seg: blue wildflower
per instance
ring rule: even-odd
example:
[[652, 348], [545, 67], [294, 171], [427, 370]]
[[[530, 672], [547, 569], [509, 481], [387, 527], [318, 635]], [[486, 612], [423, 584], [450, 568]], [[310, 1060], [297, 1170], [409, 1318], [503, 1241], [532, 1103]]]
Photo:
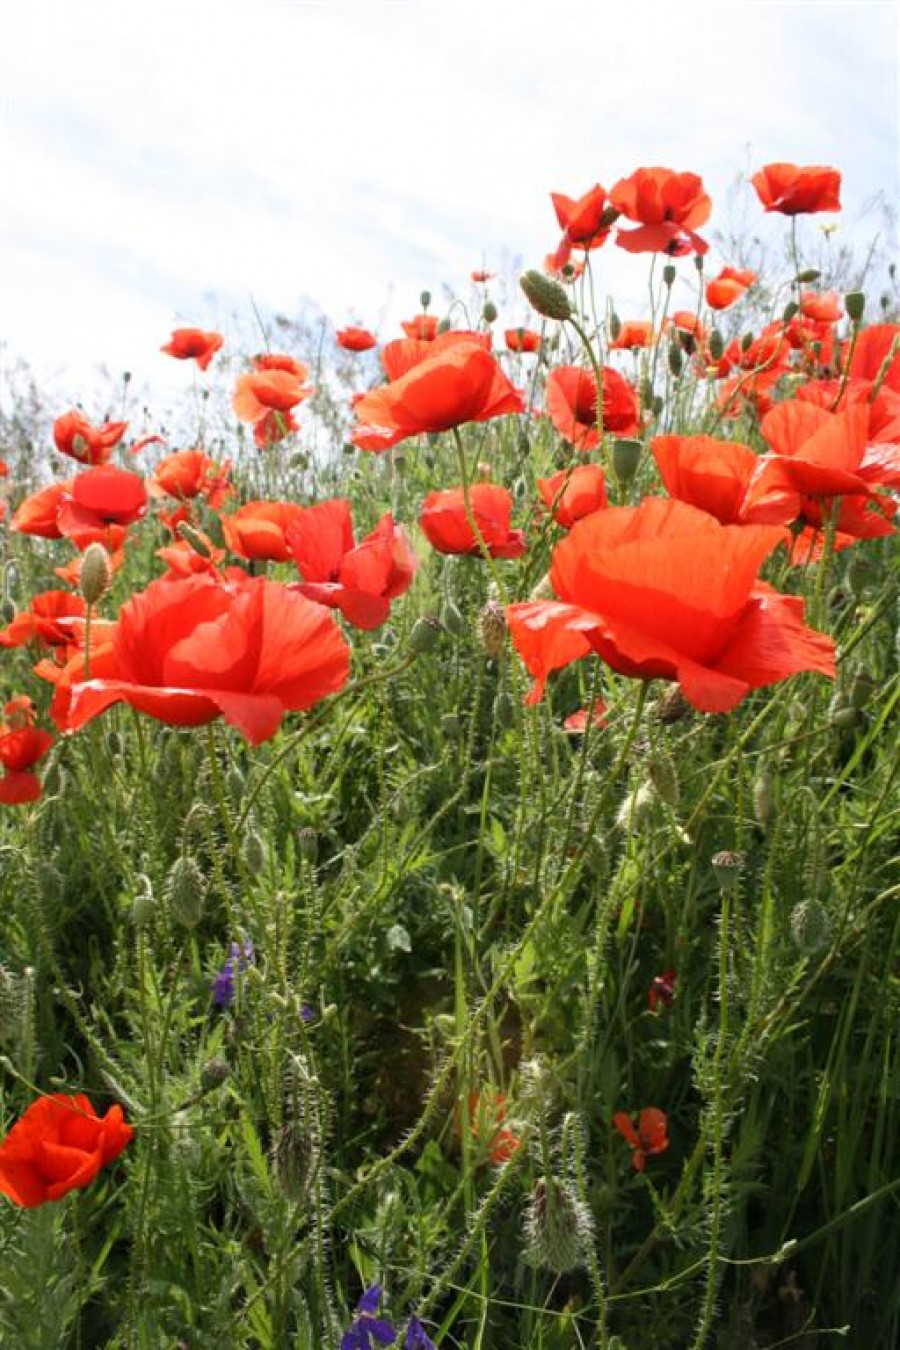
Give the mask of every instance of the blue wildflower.
[[426, 1333], [422, 1324], [416, 1316], [412, 1316], [407, 1326], [404, 1350], [437, 1350], [435, 1344]]
[[340, 1350], [371, 1350], [375, 1344], [390, 1345], [396, 1338], [397, 1333], [391, 1322], [376, 1316], [382, 1293], [381, 1287], [375, 1284], [365, 1291], [356, 1307], [354, 1320], [342, 1337]]
[[214, 977], [211, 983], [212, 1000], [215, 1005], [222, 1008], [229, 1006], [234, 1001], [236, 977], [238, 973], [243, 972], [254, 957], [254, 950], [252, 942], [248, 937], [239, 942], [232, 942], [229, 956], [222, 967]]

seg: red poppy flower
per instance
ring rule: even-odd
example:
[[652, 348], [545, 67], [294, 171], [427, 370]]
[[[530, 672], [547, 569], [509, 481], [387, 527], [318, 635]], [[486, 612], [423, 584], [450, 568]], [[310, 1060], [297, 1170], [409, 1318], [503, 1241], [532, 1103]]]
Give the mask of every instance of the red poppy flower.
[[750, 179], [765, 210], [791, 215], [840, 210], [841, 173], [830, 166], [799, 166], [789, 163], [773, 163], [765, 166]]
[[205, 496], [211, 509], [217, 510], [234, 490], [228, 480], [231, 469], [230, 461], [219, 464], [199, 449], [189, 449], [173, 453], [160, 461], [150, 482], [150, 491], [156, 495], [162, 493], [181, 501], [191, 500], [199, 496]]
[[661, 1153], [669, 1147], [666, 1113], [657, 1108], [649, 1107], [639, 1113], [636, 1129], [631, 1115], [620, 1111], [613, 1115], [613, 1125], [621, 1133], [633, 1150], [632, 1163], [635, 1170], [643, 1172], [646, 1168], [647, 1156]]
[[128, 422], [107, 422], [98, 427], [92, 425], [83, 413], [73, 410], [56, 419], [53, 425], [53, 436], [56, 447], [62, 453], [86, 465], [100, 465], [108, 461], [114, 448], [120, 441], [128, 427]]
[[355, 352], [362, 352], [377, 346], [377, 338], [367, 329], [351, 326], [337, 331], [336, 338], [338, 346], [345, 350]]
[[[707, 512], [722, 524], [735, 524], [741, 521], [746, 494], [761, 461], [751, 448], [742, 443], [720, 441], [708, 436], [655, 436], [651, 448], [666, 490], [670, 496]], [[787, 524], [794, 519], [795, 495], [789, 492], [773, 500], [774, 514], [756, 523]]]
[[291, 412], [282, 412], [271, 409], [265, 416], [255, 422], [253, 430], [254, 443], [262, 450], [267, 450], [299, 430], [299, 424]]
[[462, 343], [478, 346], [489, 352], [493, 346], [490, 333], [467, 330], [449, 330], [428, 341], [408, 337], [391, 341], [384, 346], [381, 353], [381, 362], [389, 382], [394, 382], [425, 361], [434, 359], [441, 353]]
[[[600, 436], [597, 426], [597, 384], [593, 372], [586, 367], [560, 366], [551, 371], [547, 378], [545, 390], [545, 412], [559, 433], [584, 454], [599, 444]], [[636, 433], [640, 428], [639, 407], [636, 391], [621, 374], [607, 366], [603, 368], [603, 430], [626, 436]]]
[[143, 479], [138, 475], [106, 465], [78, 474], [70, 486], [70, 493], [61, 499], [57, 515], [58, 528], [63, 536], [70, 538], [81, 548], [94, 541], [106, 542], [108, 528], [112, 526], [127, 526], [142, 518], [147, 513], [148, 495]]
[[622, 323], [616, 338], [610, 340], [609, 344], [610, 350], [632, 350], [649, 346], [653, 339], [653, 330], [651, 321], [636, 320], [638, 321], [626, 321]]
[[609, 211], [606, 190], [598, 183], [577, 200], [560, 193], [550, 193], [558, 223], [564, 234], [564, 240], [567, 245], [588, 251], [601, 246], [608, 237], [616, 213]]
[[24, 645], [35, 640], [45, 646], [64, 645], [72, 640], [71, 618], [84, 618], [86, 611], [86, 603], [80, 595], [60, 590], [50, 590], [33, 595], [28, 608], [18, 613], [7, 627], [0, 632], [0, 645], [10, 648]]
[[390, 514], [383, 516], [374, 530], [354, 546], [350, 502], [345, 499], [334, 499], [303, 509], [295, 524], [288, 530], [287, 543], [303, 580], [297, 589], [313, 601], [339, 609], [350, 623], [363, 629], [378, 628], [389, 616], [391, 601], [408, 590], [419, 564], [401, 527], [396, 526]]
[[751, 285], [757, 280], [757, 274], [750, 270], [733, 268], [726, 265], [717, 277], [708, 281], [705, 290], [706, 301], [710, 308], [717, 310], [725, 310], [742, 298]]
[[692, 173], [678, 173], [666, 168], [639, 168], [631, 176], [616, 183], [610, 193], [611, 204], [623, 215], [640, 226], [637, 230], [618, 231], [616, 243], [630, 252], [663, 252], [673, 257], [692, 252], [705, 255], [709, 245], [694, 231], [708, 220], [712, 205], [699, 176]]
[[8, 729], [14, 730], [34, 725], [37, 715], [33, 700], [28, 695], [18, 695], [7, 701], [4, 707], [4, 716]]
[[850, 361], [850, 376], [856, 379], [875, 381], [880, 375], [886, 362], [887, 368], [882, 385], [900, 394], [900, 324], [878, 324], [866, 328], [858, 334]]
[[478, 1147], [486, 1153], [492, 1163], [499, 1165], [508, 1161], [517, 1151], [521, 1142], [518, 1136], [503, 1124], [506, 1118], [506, 1100], [504, 1095], [491, 1088], [470, 1093], [468, 1098], [468, 1113], [471, 1132]]
[[607, 506], [608, 502], [603, 469], [597, 464], [584, 464], [562, 470], [548, 478], [538, 478], [537, 485], [540, 496], [555, 520], [563, 529], [570, 529], [577, 520]]
[[648, 1000], [650, 1011], [655, 1013], [659, 1007], [670, 1008], [674, 1000], [677, 972], [673, 969], [667, 969], [661, 975], [653, 976], [648, 993]]
[[[463, 488], [430, 493], [423, 504], [420, 520], [421, 528], [432, 545], [439, 553], [480, 556], [481, 548], [466, 514]], [[488, 483], [477, 483], [470, 488], [471, 511], [480, 533], [492, 558], [517, 558], [525, 552], [526, 544], [522, 531], [510, 529], [512, 497], [507, 489]]]
[[579, 709], [566, 717], [563, 724], [564, 730], [571, 734], [583, 734], [589, 727], [596, 728], [605, 728], [607, 708], [603, 700], [597, 699], [590, 706]]
[[13, 531], [36, 537], [58, 539], [63, 537], [57, 519], [61, 501], [71, 494], [72, 480], [63, 482], [53, 484], [30, 495], [19, 505], [10, 522], [9, 528]]
[[762, 562], [787, 537], [785, 529], [760, 525], [720, 525], [713, 517], [681, 502], [650, 498], [633, 508], [608, 508], [580, 520], [554, 550], [549, 578], [558, 601], [532, 601], [511, 605], [506, 612], [513, 641], [536, 683], [528, 701], [540, 699], [548, 673], [594, 651], [618, 673], [643, 679], [661, 678], [678, 682], [686, 699], [702, 712], [730, 712], [749, 692], [806, 669], [833, 676], [836, 657], [831, 639], [802, 625], [803, 602], [776, 592], [756, 578]]
[[102, 1168], [116, 1159], [132, 1139], [134, 1131], [124, 1120], [121, 1106], [115, 1105], [101, 1118], [85, 1094], [53, 1094], [36, 1100], [12, 1128], [0, 1147], [0, 1191], [19, 1207], [32, 1208], [61, 1198], [73, 1190], [85, 1187], [94, 1180]]
[[539, 351], [541, 346], [541, 338], [539, 333], [522, 327], [505, 330], [504, 337], [507, 349], [512, 352], [521, 353], [535, 353]]
[[380, 452], [407, 438], [426, 432], [441, 432], [468, 422], [481, 422], [507, 413], [523, 411], [523, 397], [501, 370], [495, 358], [480, 343], [460, 337], [440, 348], [387, 385], [365, 394], [354, 406], [359, 425], [351, 440], [361, 449]]
[[40, 780], [27, 770], [49, 751], [53, 743], [53, 737], [47, 732], [27, 724], [19, 726], [0, 728], [0, 763], [4, 768], [4, 774], [0, 781], [0, 803], [11, 805], [27, 804], [40, 798], [42, 791]]
[[308, 376], [308, 367], [296, 358], [287, 354], [269, 353], [256, 354], [252, 359], [252, 364], [255, 370], [262, 371], [282, 371], [292, 375], [302, 383]]
[[844, 306], [835, 292], [824, 292], [806, 291], [801, 293], [800, 302], [800, 312], [802, 316], [817, 323], [830, 325], [840, 321], [844, 316]]
[[51, 712], [60, 730], [75, 731], [115, 703], [124, 702], [158, 720], [177, 726], [198, 726], [222, 716], [254, 745], [273, 737], [285, 712], [304, 710], [343, 687], [349, 674], [349, 648], [334, 619], [320, 606], [284, 586], [263, 578], [245, 578], [241, 584], [228, 585], [209, 574], [176, 579], [160, 578], [122, 607], [112, 640], [92, 653], [90, 679], [86, 682], [76, 660], [56, 689]]
[[226, 551], [215, 546], [208, 536], [195, 528], [192, 533], [202, 546], [204, 551], [200, 552], [193, 544], [182, 538], [157, 550], [157, 554], [167, 565], [169, 578], [180, 577], [208, 572], [215, 573], [226, 556]]
[[480, 284], [485, 284], [490, 280], [495, 278], [497, 274], [493, 272], [482, 270], [476, 270], [471, 273], [471, 279], [473, 283]]
[[207, 332], [196, 328], [181, 328], [174, 331], [169, 342], [159, 350], [180, 360], [195, 359], [200, 370], [205, 371], [209, 366], [215, 354], [224, 344], [224, 337], [217, 332], [211, 331]]
[[237, 417], [242, 421], [257, 423], [273, 412], [287, 414], [315, 391], [304, 384], [305, 368], [301, 367], [303, 374], [299, 375], [292, 370], [277, 368], [257, 370], [243, 375], [238, 378], [232, 400], [232, 406]]
[[425, 341], [433, 341], [438, 335], [439, 322], [436, 316], [424, 313], [416, 316], [411, 320], [402, 322], [401, 326], [407, 337]]
[[706, 337], [705, 326], [694, 311], [679, 310], [673, 312], [664, 325], [664, 331], [675, 331], [679, 336], [683, 336], [683, 344], [686, 350], [694, 351], [697, 344], [704, 344]]
[[234, 514], [221, 517], [225, 543], [231, 552], [247, 560], [290, 561], [291, 554], [287, 539], [288, 530], [302, 518], [303, 507], [298, 504], [275, 501], [252, 501], [243, 505]]

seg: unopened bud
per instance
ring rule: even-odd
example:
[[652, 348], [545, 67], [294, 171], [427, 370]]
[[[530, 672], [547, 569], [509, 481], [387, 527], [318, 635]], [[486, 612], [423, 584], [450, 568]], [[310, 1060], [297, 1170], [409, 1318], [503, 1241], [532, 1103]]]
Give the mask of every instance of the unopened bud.
[[559, 283], [545, 276], [537, 270], [532, 269], [524, 273], [520, 279], [521, 289], [534, 310], [545, 317], [562, 321], [572, 318], [573, 311], [565, 291]]
[[674, 284], [677, 274], [677, 268], [672, 264], [667, 264], [663, 267], [662, 277], [664, 285], [669, 289]]
[[512, 723], [514, 718], [515, 705], [512, 697], [507, 690], [501, 690], [497, 695], [494, 701], [493, 712], [496, 725], [501, 728], [509, 727]]
[[614, 311], [609, 315], [608, 327], [610, 336], [613, 341], [617, 340], [621, 333], [622, 327], [622, 322], [618, 315]]
[[226, 1081], [230, 1073], [228, 1065], [222, 1058], [215, 1058], [208, 1061], [202, 1066], [200, 1076], [200, 1085], [204, 1093], [212, 1091]]
[[455, 636], [461, 636], [465, 630], [465, 621], [460, 610], [453, 600], [447, 599], [442, 607], [440, 618], [445, 629]]
[[195, 860], [183, 856], [175, 860], [168, 874], [166, 885], [168, 903], [173, 920], [180, 925], [187, 928], [195, 928], [202, 918], [205, 895], [205, 880], [202, 872]]
[[110, 557], [105, 547], [99, 541], [89, 544], [82, 557], [79, 582], [81, 594], [89, 606], [98, 602], [109, 587], [112, 573]]
[[440, 334], [450, 331], [451, 327], [451, 321], [448, 317], [444, 317], [439, 322], [437, 331]]
[[488, 299], [483, 306], [482, 311], [482, 317], [487, 324], [491, 324], [495, 322], [498, 316], [498, 311], [496, 305]]
[[156, 902], [151, 881], [146, 874], [140, 873], [137, 878], [137, 887], [132, 901], [131, 914], [132, 921], [136, 927], [144, 927], [152, 921], [156, 910]]
[[441, 625], [438, 619], [427, 615], [418, 618], [413, 626], [408, 639], [408, 647], [410, 652], [416, 655], [420, 655], [432, 650], [441, 634]]
[[815, 282], [820, 278], [821, 274], [819, 270], [814, 268], [810, 268], [802, 271], [797, 274], [795, 281], [799, 284], [809, 284]]
[[775, 798], [776, 778], [771, 768], [766, 765], [761, 765], [757, 773], [752, 786], [752, 797], [754, 817], [762, 830], [766, 831], [774, 818], [775, 810]]
[[627, 438], [618, 438], [613, 442], [612, 461], [614, 471], [619, 483], [626, 486], [633, 481], [639, 465], [643, 450], [643, 443], [637, 439]]
[[212, 559], [212, 553], [208, 543], [203, 536], [201, 532], [186, 522], [180, 522], [177, 528], [178, 533], [198, 555], [208, 560]]
[[724, 337], [719, 330], [714, 329], [709, 333], [708, 347], [709, 354], [713, 361], [719, 362], [724, 355], [725, 347]]
[[793, 318], [799, 313], [799, 307], [796, 301], [791, 300], [785, 305], [782, 315], [782, 322], [786, 325], [790, 323]]
[[423, 290], [420, 295], [420, 303], [423, 311], [426, 311], [431, 304], [432, 296], [429, 290]]
[[556, 1274], [561, 1275], [584, 1264], [584, 1253], [592, 1245], [594, 1233], [592, 1216], [570, 1180], [552, 1175], [538, 1179], [528, 1202], [525, 1218], [525, 1230], [527, 1241], [527, 1258], [532, 1264], [544, 1266]]
[[800, 951], [808, 955], [814, 955], [826, 947], [830, 941], [832, 924], [828, 912], [819, 900], [807, 899], [795, 905], [790, 914], [790, 927], [793, 940]]
[[682, 352], [677, 342], [671, 342], [668, 348], [668, 367], [673, 376], [677, 378], [682, 374], [684, 362]]
[[300, 856], [306, 861], [313, 864], [318, 860], [318, 833], [312, 826], [304, 826], [299, 829], [297, 835], [297, 845]]
[[9, 598], [5, 598], [0, 606], [0, 618], [4, 623], [8, 624], [12, 622], [16, 615], [17, 610], [14, 601]]
[[249, 873], [254, 877], [264, 871], [266, 862], [265, 846], [262, 838], [257, 830], [249, 829], [245, 836], [242, 849], [243, 859]]
[[866, 300], [865, 293], [861, 291], [848, 292], [844, 297], [845, 311], [853, 324], [858, 324], [862, 319], [865, 308]]

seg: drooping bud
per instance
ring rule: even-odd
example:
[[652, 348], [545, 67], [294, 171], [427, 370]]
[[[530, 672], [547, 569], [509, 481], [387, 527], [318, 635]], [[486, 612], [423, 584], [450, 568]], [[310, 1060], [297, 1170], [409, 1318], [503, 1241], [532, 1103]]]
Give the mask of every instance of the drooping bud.
[[523, 274], [520, 279], [521, 289], [534, 310], [542, 316], [560, 321], [564, 321], [572, 317], [573, 311], [569, 300], [563, 287], [557, 282], [547, 277], [535, 269], [531, 269]]
[[589, 1209], [579, 1197], [574, 1185], [569, 1179], [546, 1175], [537, 1181], [527, 1203], [524, 1224], [527, 1242], [526, 1257], [532, 1264], [544, 1266], [559, 1276], [584, 1264], [584, 1253], [593, 1240], [593, 1222]]
[[745, 353], [749, 350], [753, 343], [754, 339], [752, 332], [748, 332], [743, 334], [740, 340], [740, 350]]
[[659, 721], [666, 725], [674, 724], [690, 715], [692, 709], [678, 685], [671, 685], [657, 700], [655, 706], [655, 714]]
[[671, 263], [665, 265], [662, 272], [663, 283], [667, 288], [671, 288], [675, 281], [677, 276], [677, 268]]
[[810, 284], [818, 280], [822, 273], [817, 269], [813, 268], [809, 268], [798, 273], [795, 280], [798, 284]]
[[98, 602], [109, 587], [112, 573], [110, 557], [105, 547], [99, 541], [89, 544], [82, 557], [79, 578], [79, 585], [82, 596], [89, 606]]
[[206, 885], [202, 870], [194, 859], [184, 856], [176, 859], [169, 872], [166, 883], [166, 890], [169, 907], [173, 920], [180, 925], [187, 928], [194, 928], [199, 924], [203, 913]]
[[504, 650], [507, 633], [507, 623], [503, 607], [497, 600], [489, 600], [478, 615], [478, 629], [480, 641], [486, 656], [491, 660], [499, 660]]
[[852, 323], [857, 324], [861, 321], [864, 313], [866, 301], [865, 293], [861, 291], [854, 291], [845, 294], [844, 299], [845, 309], [848, 316]]
[[465, 621], [461, 612], [453, 600], [447, 599], [442, 606], [440, 618], [441, 622], [447, 631], [456, 636], [462, 635], [465, 630]]
[[614, 472], [620, 484], [627, 487], [633, 480], [637, 471], [643, 451], [643, 445], [641, 441], [630, 438], [618, 438], [613, 442], [612, 459]]
[[513, 698], [507, 690], [501, 690], [495, 697], [493, 708], [494, 718], [496, 725], [502, 728], [510, 727], [514, 718], [515, 704]]
[[284, 1111], [282, 1124], [273, 1143], [270, 1159], [274, 1176], [285, 1195], [291, 1200], [300, 1201], [304, 1199], [314, 1178], [319, 1155], [319, 1102], [318, 1085], [304, 1059], [297, 1055], [292, 1055], [284, 1083]]

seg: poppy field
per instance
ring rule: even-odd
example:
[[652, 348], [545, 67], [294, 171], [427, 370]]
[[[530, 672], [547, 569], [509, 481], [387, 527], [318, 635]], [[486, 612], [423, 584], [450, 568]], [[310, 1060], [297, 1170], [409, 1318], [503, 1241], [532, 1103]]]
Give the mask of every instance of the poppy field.
[[[698, 174], [651, 167], [577, 197], [551, 193], [547, 257], [508, 286], [480, 269], [442, 306], [426, 292], [398, 334], [331, 325], [317, 348], [274, 324], [251, 355], [217, 331], [179, 326], [161, 346], [184, 379], [184, 432], [173, 433], [122, 389], [119, 407], [54, 409], [46, 428], [2, 411], [2, 716], [0, 752], [0, 1347], [133, 1349], [688, 1350], [900, 1345], [900, 628], [900, 321], [890, 297], [840, 289], [812, 259], [818, 225], [842, 210], [837, 168], [771, 163], [745, 184], [755, 212], [783, 225], [783, 269], [769, 276], [709, 241], [713, 205]], [[645, 269], [646, 311], [620, 314], [603, 272], [613, 249]]]

